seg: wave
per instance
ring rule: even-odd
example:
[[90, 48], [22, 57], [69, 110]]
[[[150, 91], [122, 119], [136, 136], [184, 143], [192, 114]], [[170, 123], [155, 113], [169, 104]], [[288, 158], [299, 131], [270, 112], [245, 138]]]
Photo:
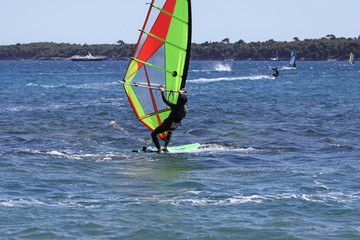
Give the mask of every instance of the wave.
[[232, 68], [230, 64], [226, 64], [219, 63], [215, 64], [212, 68], [206, 69], [194, 69], [189, 71], [194, 72], [215, 72], [213, 71], [220, 72], [228, 72], [232, 71]]
[[102, 89], [105, 87], [117, 85], [119, 83], [115, 82], [103, 82], [99, 83], [89, 83], [70, 85], [72, 84], [44, 84], [30, 83], [26, 84], [26, 86], [30, 87], [34, 87], [47, 88], [45, 89], [52, 88], [63, 88], [82, 89], [89, 89], [93, 90]]
[[43, 84], [29, 83], [27, 84], [25, 85], [29, 87], [34, 87], [49, 88], [55, 88], [66, 87], [66, 85], [64, 84], [56, 84], [58, 85], [50, 84], [52, 85]]
[[[357, 203], [360, 198], [360, 193], [358, 192], [344, 194], [343, 192], [334, 192], [328, 191], [311, 194], [295, 193], [286, 193], [286, 192], [275, 194], [252, 194], [247, 195], [242, 193], [229, 195], [215, 194], [213, 192], [197, 190], [191, 190], [183, 193], [183, 197], [178, 196], [174, 197], [165, 197], [161, 195], [157, 195], [140, 197], [130, 197], [126, 199], [127, 203], [138, 204], [142, 202], [158, 202], [162, 204], [177, 205], [207, 206], [211, 205], [216, 206], [233, 206], [245, 204], [260, 204], [268, 202], [275, 203], [273, 202], [291, 201], [303, 201], [313, 203]], [[7, 197], [2, 196], [0, 199], [0, 208], [2, 207], [6, 208], [36, 206], [40, 205], [58, 207], [74, 206], [86, 208], [97, 208], [103, 204], [96, 199], [78, 199], [66, 196], [62, 199], [44, 198], [39, 199], [27, 198], [16, 198], [12, 199]]]
[[274, 79], [274, 77], [273, 76], [265, 75], [259, 75], [255, 76], [251, 76], [235, 77], [229, 77], [211, 78], [200, 78], [198, 79], [188, 80], [188, 82], [201, 83], [219, 82], [224, 81], [228, 81], [245, 80], [257, 80], [270, 79]]
[[[232, 196], [219, 196], [213, 195], [209, 192], [196, 191], [188, 192], [187, 197], [182, 199], [180, 198], [173, 199], [159, 200], [162, 203], [176, 205], [219, 205], [224, 206], [233, 205], [237, 205], [249, 203], [254, 203], [258, 204], [266, 202], [273, 202], [285, 200], [297, 200], [315, 203], [323, 203], [334, 202], [338, 203], [351, 202], [357, 202], [360, 198], [360, 193], [353, 193], [345, 194], [341, 192], [330, 192], [314, 194], [290, 193], [269, 194], [259, 195], [258, 194], [252, 195], [248, 195], [240, 194]], [[200, 197], [204, 195], [210, 195], [206, 197]]]
[[257, 149], [250, 147], [244, 148], [234, 147], [230, 147], [222, 145], [216, 144], [201, 144], [199, 148], [191, 152], [249, 152], [256, 151]]
[[86, 208], [93, 208], [100, 207], [101, 203], [97, 200], [88, 200], [90, 199], [82, 200], [78, 200], [78, 201], [74, 199], [72, 201], [66, 197], [65, 197], [63, 201], [59, 201], [58, 197], [54, 202], [52, 198], [37, 199], [29, 198], [6, 199], [0, 199], [0, 207], [13, 208], [25, 207], [34, 206], [40, 206], [38, 205], [44, 206], [59, 207], [74, 206]]
[[121, 154], [116, 152], [110, 151], [111, 152], [93, 153], [81, 154], [64, 151], [54, 150], [23, 150], [20, 152], [25, 153], [47, 155], [67, 159], [80, 160], [89, 161], [100, 162], [107, 161], [111, 161], [119, 159], [129, 159], [129, 155]]
[[127, 130], [119, 126], [117, 122], [113, 120], [114, 121], [110, 121], [109, 125], [110, 127], [121, 131], [127, 134], [129, 133]]
[[91, 101], [75, 102], [76, 101], [65, 103], [58, 103], [48, 104], [44, 103], [44, 105], [34, 106], [21, 105], [17, 106], [11, 106], [4, 108], [0, 109], [0, 113], [7, 112], [31, 111], [43, 111], [51, 109], [61, 109], [74, 108], [80, 106], [80, 107], [95, 106], [104, 106], [108, 105], [115, 106], [124, 106], [125, 104], [123, 100], [125, 99], [121, 98], [103, 98], [102, 96], [102, 98]]
[[215, 71], [232, 71], [232, 69], [230, 65], [231, 64], [225, 64], [219, 63], [221, 64], [217, 64], [215, 67]]
[[192, 69], [194, 70], [190, 70], [190, 72], [210, 72], [213, 70], [205, 69], [200, 70], [198, 69]]
[[282, 68], [281, 66], [279, 70], [293, 70], [297, 68], [287, 66], [283, 66]]

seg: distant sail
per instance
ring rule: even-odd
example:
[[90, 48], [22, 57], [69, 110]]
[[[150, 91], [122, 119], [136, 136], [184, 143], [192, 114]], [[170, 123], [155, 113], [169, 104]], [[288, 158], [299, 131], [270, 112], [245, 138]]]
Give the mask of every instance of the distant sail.
[[349, 61], [351, 65], [354, 65], [354, 57], [353, 53], [350, 53], [350, 57]]
[[[144, 25], [141, 31], [139, 39], [133, 56], [130, 62], [122, 83], [124, 87], [132, 107], [138, 119], [147, 127], [152, 131], [160, 125], [169, 115], [171, 110], [163, 101], [159, 89], [161, 87], [166, 89], [167, 98], [170, 102], [177, 103], [179, 95], [177, 91], [184, 88], [187, 76], [190, 58], [191, 36], [191, 4], [190, 0], [151, 0], [150, 7]], [[158, 136], [164, 138], [167, 133], [163, 133]]]
[[289, 65], [292, 67], [296, 67], [296, 51], [294, 50], [292, 50], [289, 62]]

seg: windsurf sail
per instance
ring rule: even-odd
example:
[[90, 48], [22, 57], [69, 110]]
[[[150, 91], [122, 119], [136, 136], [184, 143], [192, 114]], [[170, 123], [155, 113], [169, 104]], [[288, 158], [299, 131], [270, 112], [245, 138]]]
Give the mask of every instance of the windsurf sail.
[[349, 61], [351, 65], [354, 65], [354, 57], [353, 53], [350, 53], [350, 57]]
[[[191, 38], [191, 0], [152, 0], [143, 27], [140, 31], [140, 36], [133, 55], [130, 62], [122, 83], [131, 105], [138, 119], [148, 128], [152, 131], [160, 125], [169, 115], [171, 109], [163, 102], [160, 91], [158, 91], [159, 87], [165, 88], [168, 100], [176, 104], [179, 96], [177, 91], [184, 88], [186, 82], [190, 58]], [[164, 138], [167, 133], [163, 133], [158, 136]]]
[[292, 67], [296, 67], [296, 51], [294, 50], [293, 49], [290, 56], [289, 65]]

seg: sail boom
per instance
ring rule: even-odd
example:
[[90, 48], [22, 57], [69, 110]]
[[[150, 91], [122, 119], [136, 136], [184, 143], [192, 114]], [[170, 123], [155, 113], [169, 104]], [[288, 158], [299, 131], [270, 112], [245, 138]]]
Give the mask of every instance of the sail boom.
[[[163, 85], [149, 85], [146, 83], [142, 83], [134, 82], [130, 83], [121, 81], [118, 82], [124, 85], [129, 85], [134, 87], [138, 87], [151, 89], [158, 90], [161, 88], [164, 88], [164, 91], [167, 92], [178, 92], [179, 90], [166, 89]], [[185, 93], [188, 92], [184, 89], [183, 90]]]
[[172, 74], [174, 74], [174, 71], [167, 70], [158, 66], [151, 64], [147, 62], [145, 62], [135, 58], [130, 58], [133, 60], [140, 63], [150, 67], [154, 68], [158, 70]]

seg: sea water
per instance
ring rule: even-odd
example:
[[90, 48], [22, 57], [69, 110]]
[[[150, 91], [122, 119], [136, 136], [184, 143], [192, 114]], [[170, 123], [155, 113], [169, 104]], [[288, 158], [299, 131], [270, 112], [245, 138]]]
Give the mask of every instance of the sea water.
[[[202, 145], [197, 151], [180, 154], [147, 154], [130, 152], [143, 146], [152, 146], [150, 131], [137, 120], [120, 83], [129, 62], [0, 61], [0, 239], [360, 239], [360, 63], [353, 66], [346, 62], [298, 62], [296, 69], [287, 67], [287, 62], [210, 62], [192, 61], [186, 85], [188, 92], [188, 113], [181, 126], [173, 135], [172, 146], [198, 142]], [[280, 76], [274, 80], [269, 65], [280, 67]]]

